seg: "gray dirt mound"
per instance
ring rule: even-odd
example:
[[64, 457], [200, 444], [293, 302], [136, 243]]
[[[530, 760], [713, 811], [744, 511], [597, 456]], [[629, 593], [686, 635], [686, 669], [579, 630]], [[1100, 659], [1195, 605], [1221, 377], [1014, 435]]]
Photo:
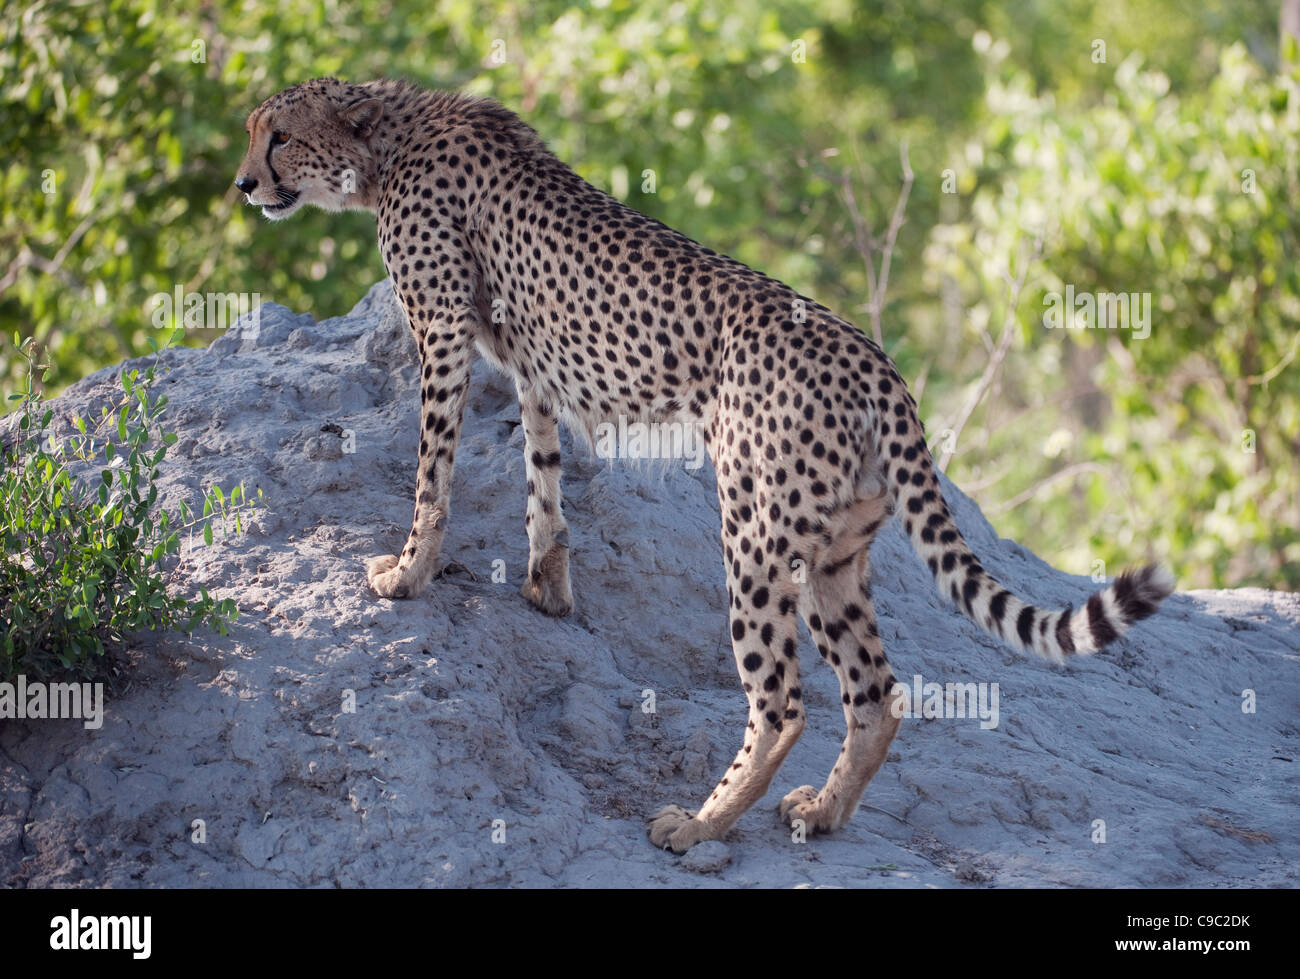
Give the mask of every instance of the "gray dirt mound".
[[[161, 480], [166, 502], [195, 501], [211, 481], [262, 488], [266, 502], [243, 539], [186, 549], [173, 585], [235, 598], [243, 613], [229, 636], [145, 636], [132, 647], [132, 686], [109, 701], [103, 728], [89, 732], [78, 721], [0, 721], [0, 881], [9, 886], [743, 885], [1004, 886], [1296, 885], [1300, 752], [1300, 596], [1254, 590], [1177, 594], [1111, 650], [1062, 669], [1024, 658], [983, 633], [938, 597], [929, 576], [892, 522], [873, 547], [874, 585], [886, 651], [903, 681], [998, 683], [997, 727], [969, 718], [908, 719], [851, 825], [837, 834], [795, 843], [774, 810], [790, 787], [822, 783], [843, 737], [837, 682], [812, 654], [803, 657], [810, 725], [765, 798], [725, 839], [682, 859], [650, 847], [642, 817], [668, 803], [697, 805], [735, 754], [746, 714], [727, 635], [716, 499], [710, 471], [607, 465], [565, 441], [565, 487], [577, 611], [564, 621], [544, 617], [518, 595], [527, 560], [523, 436], [511, 381], [477, 367], [457, 465], [444, 559], [461, 562], [419, 600], [393, 603], [367, 590], [363, 559], [401, 546], [411, 513], [419, 394], [415, 347], [382, 282], [347, 316], [319, 323], [275, 305], [263, 306], [258, 333], [234, 330], [207, 348], [166, 351], [169, 426], [181, 436]], [[1078, 605], [1095, 587], [1087, 578], [1062, 574], [995, 533], [974, 504], [945, 480], [944, 492], [973, 548], [992, 574], [1040, 606]], [[118, 369], [88, 376], [54, 404], [84, 407], [111, 395]], [[1243, 690], [1256, 691], [1257, 712], [1242, 712]], [[192, 841], [194, 820], [206, 822], [206, 843]]]

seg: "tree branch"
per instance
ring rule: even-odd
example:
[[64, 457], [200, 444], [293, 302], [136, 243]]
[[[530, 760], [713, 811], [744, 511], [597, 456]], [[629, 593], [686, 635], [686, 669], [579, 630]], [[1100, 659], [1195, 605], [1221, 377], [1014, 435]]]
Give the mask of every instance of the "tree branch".
[[12, 286], [24, 268], [33, 267], [49, 275], [61, 274], [66, 278], [75, 282], [75, 278], [66, 273], [61, 273], [61, 267], [71, 251], [90, 228], [96, 216], [96, 211], [91, 211], [74, 230], [51, 260], [33, 252], [25, 245], [11, 262], [5, 273], [0, 279], [0, 295]]
[[1010, 499], [995, 505], [984, 507], [985, 516], [994, 516], [1014, 509], [1032, 498], [1043, 488], [1053, 483], [1086, 472], [1107, 473], [1106, 467], [1092, 462], [1080, 462], [1065, 467], [1044, 478]]
[[1004, 277], [1008, 285], [1008, 297], [1001, 334], [978, 383], [953, 425], [949, 426], [950, 435], [946, 440], [946, 446], [938, 464], [938, 468], [945, 471], [954, 453], [962, 431], [973, 413], [991, 388], [1005, 359], [1015, 332], [1016, 313], [1021, 292], [1030, 267], [1042, 254], [1044, 238], [1038, 234], [1034, 240], [1032, 253], [1026, 259], [1022, 239], [1020, 248], [1021, 259], [1019, 272], [1013, 280], [1008, 273]]
[[[852, 222], [856, 247], [865, 267], [868, 283], [868, 298], [867, 309], [870, 315], [874, 342], [883, 348], [882, 319], [897, 236], [905, 220], [904, 215], [914, 178], [909, 159], [907, 144], [904, 140], [900, 145], [900, 154], [903, 176], [903, 183], [883, 241], [876, 238], [871, 232], [858, 206], [847, 167], [839, 175], [839, 185]], [[877, 251], [880, 255], [879, 271], [876, 265]]]

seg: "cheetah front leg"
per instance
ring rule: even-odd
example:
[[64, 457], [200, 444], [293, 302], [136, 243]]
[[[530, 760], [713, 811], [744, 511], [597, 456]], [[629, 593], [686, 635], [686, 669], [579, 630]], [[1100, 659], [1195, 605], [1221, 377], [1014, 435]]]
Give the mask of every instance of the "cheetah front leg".
[[421, 417], [415, 505], [412, 529], [400, 556], [385, 555], [370, 559], [367, 570], [370, 585], [382, 598], [413, 598], [423, 590], [435, 571], [447, 520], [454, 459], [467, 396], [473, 348], [472, 330], [479, 314], [471, 308], [463, 308], [443, 318], [440, 325], [416, 330], [422, 361]]
[[527, 575], [520, 594], [548, 615], [564, 616], [572, 612], [573, 602], [569, 571], [569, 540], [567, 524], [562, 513], [561, 486], [561, 461], [558, 432], [554, 411], [532, 387], [519, 384], [517, 388], [525, 437], [525, 451], [528, 497], [525, 521], [529, 540], [530, 556]]

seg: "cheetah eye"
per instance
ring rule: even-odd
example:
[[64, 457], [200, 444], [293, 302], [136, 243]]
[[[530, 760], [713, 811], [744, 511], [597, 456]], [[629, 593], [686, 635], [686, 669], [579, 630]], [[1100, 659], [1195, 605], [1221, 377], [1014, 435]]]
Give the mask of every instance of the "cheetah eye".
[[277, 131], [272, 133], [272, 145], [282, 145], [286, 144], [290, 141], [290, 137], [282, 131]]

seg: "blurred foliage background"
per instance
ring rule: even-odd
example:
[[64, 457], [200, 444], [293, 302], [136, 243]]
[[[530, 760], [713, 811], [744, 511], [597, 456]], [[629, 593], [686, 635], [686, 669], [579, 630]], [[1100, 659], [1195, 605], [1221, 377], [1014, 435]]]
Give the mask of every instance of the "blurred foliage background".
[[[1300, 231], [1300, 74], [1285, 24], [1300, 18], [1295, 1], [869, 0], [527, 0], [229, 0], [51, 0], [29, 4], [3, 1], [0, 82], [3, 209], [0, 215], [0, 374], [11, 391], [21, 366], [11, 335], [35, 336], [54, 365], [49, 390], [145, 350], [155, 292], [251, 292], [321, 317], [345, 313], [382, 274], [370, 215], [310, 213], [270, 225], [230, 185], [246, 146], [242, 120], [257, 103], [287, 85], [324, 74], [360, 81], [387, 75], [494, 96], [526, 118], [586, 179], [696, 239], [787, 282], [871, 330], [869, 274], [904, 183], [901, 143], [914, 173], [881, 317], [883, 343], [912, 384], [939, 459], [1000, 530], [1063, 569], [1090, 574], [1153, 558], [1170, 563], [1184, 588], [1250, 584], [1300, 589]], [[1044, 301], [1069, 285], [1077, 292], [1150, 293], [1151, 331], [1045, 329]]]

